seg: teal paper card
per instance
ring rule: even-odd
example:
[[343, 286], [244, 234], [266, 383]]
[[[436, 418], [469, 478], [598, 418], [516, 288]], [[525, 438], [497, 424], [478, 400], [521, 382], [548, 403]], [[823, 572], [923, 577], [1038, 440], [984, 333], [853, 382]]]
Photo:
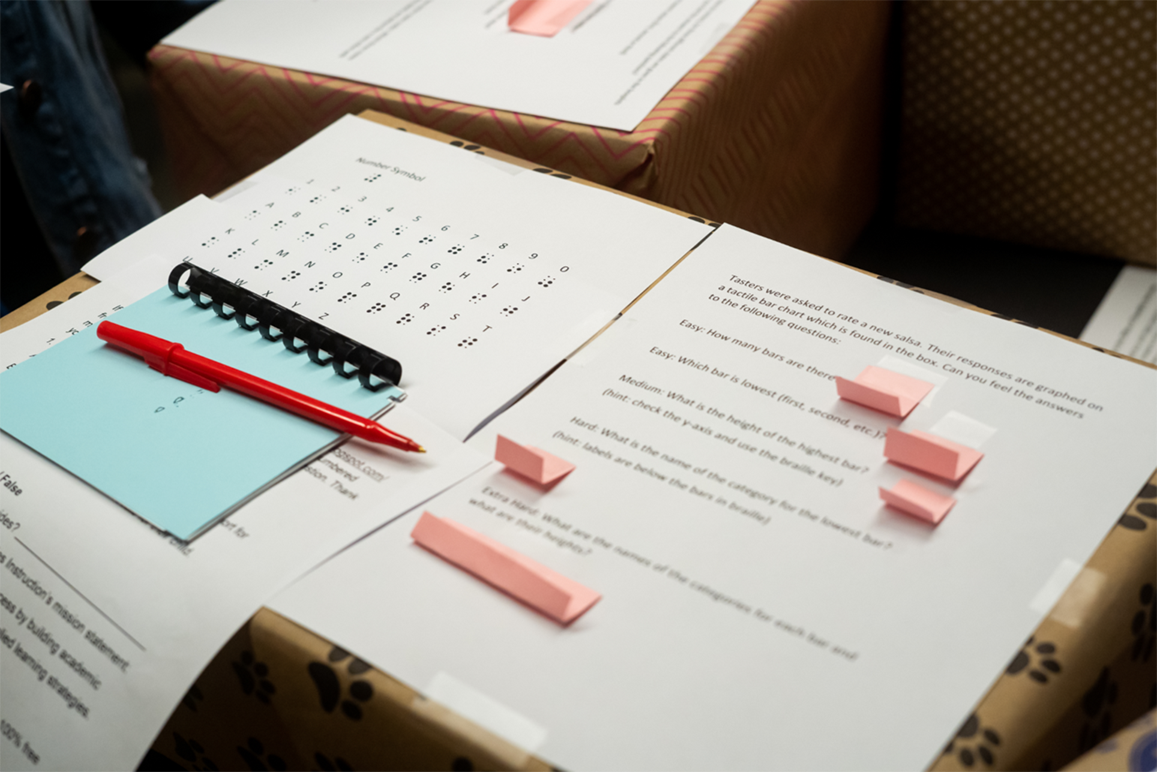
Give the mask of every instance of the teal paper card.
[[[96, 488], [158, 528], [184, 540], [190, 540], [270, 484], [314, 458], [339, 438], [339, 433], [249, 397], [223, 389], [215, 394], [151, 370], [142, 359], [103, 343], [92, 326], [0, 375], [0, 428]], [[113, 322], [185, 345], [185, 349], [366, 417], [376, 415], [405, 394], [391, 386], [374, 393], [309, 359], [192, 303], [163, 288], [109, 317]]]

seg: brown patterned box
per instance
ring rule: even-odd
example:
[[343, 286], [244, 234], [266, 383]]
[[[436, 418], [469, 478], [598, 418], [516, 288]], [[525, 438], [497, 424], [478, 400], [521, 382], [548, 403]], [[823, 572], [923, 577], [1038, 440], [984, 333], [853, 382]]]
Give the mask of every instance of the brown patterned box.
[[885, 35], [890, 4], [874, 1], [761, 0], [713, 50], [676, 85], [633, 132], [621, 132], [428, 98], [395, 90], [165, 46], [150, 52], [152, 84], [178, 182], [186, 195], [216, 193], [283, 155], [342, 115], [372, 109], [572, 175], [675, 208], [734, 225], [825, 256], [839, 256], [855, 239], [875, 205]]

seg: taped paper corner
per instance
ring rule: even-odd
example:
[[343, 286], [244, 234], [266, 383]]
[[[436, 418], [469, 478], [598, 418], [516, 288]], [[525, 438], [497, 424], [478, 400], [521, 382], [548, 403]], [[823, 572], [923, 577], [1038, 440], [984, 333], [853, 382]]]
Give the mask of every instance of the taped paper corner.
[[592, 1], [590, 0], [518, 0], [509, 8], [507, 23], [511, 31], [545, 37], [552, 37], [560, 31]]
[[410, 534], [416, 543], [449, 562], [463, 569], [561, 624], [569, 624], [582, 615], [601, 599], [600, 594], [455, 521], [437, 517], [426, 511]]
[[575, 465], [538, 448], [521, 445], [500, 434], [496, 438], [495, 459], [516, 473], [542, 486], [549, 486], [566, 476], [575, 469]]
[[[464, 728], [459, 728], [460, 734], [473, 734], [478, 742], [509, 763], [511, 769], [523, 768], [531, 753], [535, 752], [546, 741], [547, 733], [545, 728], [486, 693], [440, 670], [423, 691], [424, 696], [491, 733], [492, 737], [480, 737]], [[495, 737], [506, 742], [494, 743]], [[441, 723], [449, 723], [443, 718]]]
[[909, 433], [890, 426], [887, 431], [884, 454], [888, 460], [945, 480], [957, 483], [976, 466], [984, 454], [979, 451], [923, 431], [915, 430]]
[[939, 524], [956, 503], [954, 498], [936, 493], [908, 480], [899, 480], [890, 491], [880, 486], [879, 495], [887, 505], [905, 513], [934, 524]]
[[868, 366], [852, 381], [836, 376], [837, 392], [840, 398], [900, 418], [905, 418], [934, 387], [934, 384], [905, 375], [880, 367]]
[[1103, 593], [1108, 580], [1102, 572], [1087, 568], [1081, 563], [1070, 558], [1064, 558], [1029, 603], [1030, 610], [1042, 616], [1046, 616], [1071, 629], [1079, 629], [1095, 610], [1104, 607]]

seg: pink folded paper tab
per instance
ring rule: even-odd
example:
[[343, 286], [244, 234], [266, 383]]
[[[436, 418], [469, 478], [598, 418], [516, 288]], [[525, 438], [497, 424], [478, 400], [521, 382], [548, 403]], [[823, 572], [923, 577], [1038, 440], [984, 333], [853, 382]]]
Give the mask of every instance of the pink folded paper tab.
[[508, 10], [508, 26], [512, 31], [540, 36], [552, 37], [562, 29], [580, 12], [589, 4], [592, 0], [518, 0]]
[[933, 384], [875, 366], [867, 366], [853, 382], [838, 376], [835, 379], [839, 396], [843, 399], [904, 419], [933, 388]]
[[891, 461], [957, 483], [977, 464], [984, 454], [974, 449], [919, 430], [907, 433], [894, 427], [888, 427], [883, 455]]
[[550, 485], [568, 474], [575, 469], [575, 465], [549, 453], [534, 447], [521, 445], [502, 435], [497, 435], [495, 455], [495, 459], [503, 464], [509, 469], [541, 485]]
[[891, 491], [879, 487], [879, 495], [888, 505], [901, 511], [934, 524], [939, 524], [956, 502], [954, 498], [936, 493], [908, 480], [901, 480], [895, 484]]
[[507, 547], [454, 521], [424, 512], [411, 534], [416, 543], [449, 562], [463, 569], [561, 624], [569, 624], [588, 610], [601, 599], [601, 595], [559, 574]]

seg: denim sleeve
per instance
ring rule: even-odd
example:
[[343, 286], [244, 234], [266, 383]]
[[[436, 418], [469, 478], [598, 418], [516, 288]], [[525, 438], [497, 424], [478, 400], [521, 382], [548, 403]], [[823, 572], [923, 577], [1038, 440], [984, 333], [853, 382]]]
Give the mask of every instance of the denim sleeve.
[[145, 165], [132, 153], [120, 101], [105, 61], [88, 2], [25, 2], [6, 0], [0, 4], [0, 81], [15, 87], [0, 96], [0, 124], [27, 199], [63, 276], [69, 276], [78, 271], [86, 260], [158, 217], [161, 211], [152, 194]]

